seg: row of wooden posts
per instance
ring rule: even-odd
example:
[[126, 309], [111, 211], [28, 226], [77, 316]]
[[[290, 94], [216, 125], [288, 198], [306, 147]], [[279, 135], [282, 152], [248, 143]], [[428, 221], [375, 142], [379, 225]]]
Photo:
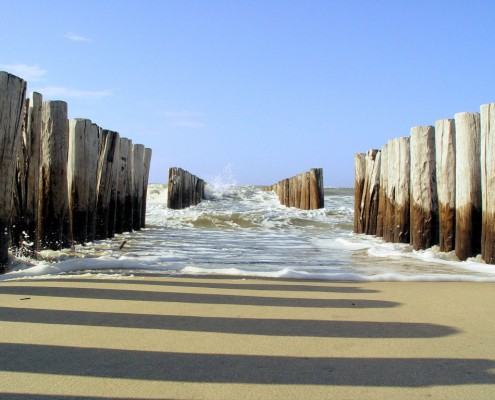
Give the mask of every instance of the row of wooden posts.
[[442, 252], [454, 251], [460, 261], [480, 254], [486, 263], [495, 264], [495, 104], [481, 105], [480, 112], [466, 112], [455, 114], [454, 119], [437, 120], [435, 126], [419, 126], [411, 129], [410, 136], [389, 140], [381, 150], [373, 150], [355, 155], [355, 199], [354, 232], [379, 236], [388, 242], [411, 243], [414, 249], [425, 249], [438, 244]]
[[151, 150], [120, 136], [118, 132], [102, 129], [88, 119], [68, 119], [67, 103], [63, 101], [43, 101], [41, 94], [34, 92], [26, 99], [26, 82], [20, 78], [5, 72], [0, 73], [0, 193], [0, 270], [8, 263], [8, 248], [30, 255], [44, 249], [56, 250], [101, 239], [112, 237], [117, 233], [141, 229], [145, 224], [146, 195], [151, 157]]
[[168, 184], [167, 207], [173, 209], [181, 209], [198, 204], [205, 198], [205, 182], [201, 179], [185, 170], [175, 167], [171, 167], [169, 170]]
[[323, 169], [319, 168], [313, 168], [306, 172], [302, 173], [290, 178], [284, 179], [273, 185], [263, 187], [263, 190], [270, 191], [274, 191], [278, 196], [281, 203], [288, 207], [294, 207], [306, 210], [320, 209], [324, 207]]

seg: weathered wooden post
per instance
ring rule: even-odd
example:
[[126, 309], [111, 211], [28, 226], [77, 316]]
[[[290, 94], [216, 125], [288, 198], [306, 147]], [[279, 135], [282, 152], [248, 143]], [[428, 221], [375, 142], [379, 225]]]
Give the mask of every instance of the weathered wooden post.
[[143, 183], [144, 155], [145, 151], [144, 145], [140, 144], [135, 144], [132, 151], [133, 153], [133, 202], [134, 206], [133, 211], [133, 230], [140, 230], [141, 228], [142, 198], [143, 200]]
[[377, 230], [376, 234], [379, 238], [384, 236], [384, 226], [386, 213], [387, 197], [387, 190], [388, 168], [388, 154], [387, 145], [385, 144], [382, 148], [381, 152], [380, 169], [380, 180], [379, 201], [377, 221]]
[[461, 260], [465, 260], [469, 257], [478, 255], [481, 250], [481, 218], [482, 214], [481, 205], [481, 178], [480, 155], [480, 113], [473, 113], [465, 112], [455, 114], [456, 148], [456, 215], [455, 252], [457, 257]]
[[121, 160], [120, 153], [120, 147], [121, 141], [118, 135], [115, 144], [114, 159], [112, 163], [111, 173], [110, 180], [110, 189], [109, 204], [108, 208], [109, 212], [107, 233], [107, 237], [111, 238], [115, 236], [115, 231], [116, 217], [118, 198], [118, 187], [119, 169], [119, 165]]
[[121, 137], [120, 140], [120, 157], [118, 165], [118, 174], [117, 201], [115, 224], [115, 232], [120, 234], [124, 232], [125, 204], [125, 200], [127, 188], [129, 184], [128, 179], [127, 173], [127, 169], [129, 165], [128, 159], [129, 147], [129, 139]]
[[381, 155], [379, 150], [369, 150], [365, 156], [365, 179], [363, 189], [361, 204], [361, 220], [363, 229], [363, 233], [371, 235], [376, 234], [377, 226], [377, 221], [379, 201], [379, 191]]
[[104, 129], [102, 132], [102, 141], [98, 164], [98, 185], [96, 223], [95, 239], [104, 239], [108, 237], [109, 212], [109, 208], [111, 192], [111, 186], [113, 163], [119, 161], [115, 158], [117, 143], [119, 140], [119, 134], [116, 132]]
[[410, 240], [411, 244], [415, 250], [425, 249], [429, 248], [438, 243], [438, 206], [436, 176], [435, 145], [435, 128], [432, 126], [420, 126], [411, 128], [410, 141], [410, 164], [411, 168], [410, 179]]
[[324, 198], [323, 175], [323, 170], [320, 168], [313, 168], [308, 171], [310, 190], [310, 210], [324, 208]]
[[397, 162], [396, 169], [397, 167], [396, 181], [395, 204], [394, 208], [395, 212], [394, 223], [395, 221], [394, 240], [395, 243], [410, 243], [410, 139], [406, 137], [397, 138], [396, 154], [395, 159]]
[[88, 222], [87, 241], [91, 242], [95, 240], [96, 236], [97, 207], [98, 197], [98, 173], [99, 159], [102, 143], [102, 129], [97, 125], [93, 123], [86, 132], [87, 136], [86, 143], [88, 147], [88, 160], [86, 168], [88, 169]]
[[74, 241], [81, 244], [85, 244], [88, 238], [89, 204], [90, 198], [89, 194], [90, 172], [95, 173], [95, 171], [91, 171], [90, 165], [91, 152], [98, 151], [91, 139], [91, 134], [92, 122], [87, 119], [69, 119], [69, 126], [68, 174], [69, 198], [69, 207], [73, 226], [76, 228], [73, 231]]
[[[144, 161], [144, 168], [143, 191], [142, 203], [141, 220], [141, 227], [144, 228], [146, 224], [146, 215], [147, 193], [150, 167], [151, 163], [152, 149], [148, 148], [145, 148]], [[204, 187], [202, 192], [200, 197], [203, 197], [204, 193]], [[196, 193], [202, 189], [196, 188]]]
[[441, 252], [449, 252], [454, 250], [455, 246], [455, 219], [456, 169], [456, 158], [455, 154], [456, 150], [455, 135], [455, 123], [453, 119], [436, 120], [435, 129], [436, 169], [437, 190], [438, 198], [439, 232], [439, 247]]
[[128, 145], [126, 155], [127, 162], [126, 165], [126, 175], [125, 179], [126, 183], [125, 187], [125, 206], [124, 210], [123, 231], [126, 232], [132, 232], [133, 228], [134, 201], [133, 192], [133, 155], [132, 151], [133, 145], [132, 140], [128, 140]]
[[72, 230], [69, 213], [69, 203], [67, 173], [68, 157], [68, 132], [67, 103], [63, 101], [47, 101], [42, 104], [41, 161], [39, 199], [39, 210], [40, 214], [38, 228], [40, 239], [40, 247], [55, 250], [72, 246]]
[[481, 118], [481, 146], [480, 150], [481, 156], [481, 180], [482, 202], [482, 228], [481, 251], [482, 257], [485, 262], [489, 264], [495, 264], [495, 103], [482, 105], [480, 110]]
[[1, 70], [0, 75], [0, 155], [0, 188], [0, 272], [4, 270], [8, 261], [8, 252], [10, 236], [13, 207], [13, 196], [18, 148], [20, 141], [23, 122], [23, 112], [25, 99], [26, 85], [25, 81], [17, 77]]
[[21, 142], [18, 150], [16, 191], [14, 196], [16, 212], [14, 224], [12, 228], [12, 246], [16, 246], [23, 254], [33, 256], [38, 237], [37, 230], [40, 153], [41, 119], [42, 95], [34, 91], [26, 101], [25, 108], [25, 118], [23, 126]]
[[397, 171], [398, 166], [397, 163], [397, 153], [396, 149], [397, 145], [397, 141], [393, 139], [387, 142], [387, 176], [385, 208], [383, 235], [384, 241], [389, 242], [394, 242], [395, 218], [395, 206]]
[[361, 208], [366, 174], [366, 153], [359, 153], [354, 155], [354, 174], [355, 180], [354, 203], [354, 233], [364, 233], [364, 226], [363, 222], [361, 218], [362, 210]]

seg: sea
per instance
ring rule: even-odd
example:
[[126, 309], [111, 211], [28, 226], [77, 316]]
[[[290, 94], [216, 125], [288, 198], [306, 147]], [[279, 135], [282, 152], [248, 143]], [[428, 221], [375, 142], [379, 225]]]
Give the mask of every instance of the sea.
[[386, 243], [380, 238], [353, 233], [354, 191], [347, 188], [326, 188], [324, 194], [325, 208], [317, 210], [305, 211], [281, 205], [275, 193], [263, 191], [256, 187], [217, 182], [206, 186], [206, 200], [198, 205], [181, 210], [167, 209], [167, 189], [165, 184], [152, 184], [148, 186], [146, 228], [132, 233], [119, 234], [113, 238], [59, 251], [41, 251], [36, 261], [17, 254], [12, 260], [6, 273], [0, 276], [0, 281], [27, 279], [64, 278], [83, 275], [106, 279], [148, 274], [171, 276], [230, 276], [238, 278], [256, 277], [348, 281], [495, 281], [495, 266], [485, 264], [479, 256], [460, 262], [453, 253], [441, 253], [437, 247], [422, 251], [414, 251], [410, 245]]

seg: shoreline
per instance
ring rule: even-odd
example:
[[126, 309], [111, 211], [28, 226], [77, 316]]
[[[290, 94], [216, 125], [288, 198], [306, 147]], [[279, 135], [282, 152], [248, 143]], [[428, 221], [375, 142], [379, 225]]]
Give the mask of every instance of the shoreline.
[[142, 275], [117, 279], [102, 279], [86, 276], [67, 279], [9, 281], [0, 283], [1, 354], [0, 373], [2, 399], [73, 399], [90, 398], [113, 399], [211, 399], [382, 398], [386, 396], [403, 399], [430, 398], [492, 398], [495, 390], [495, 343], [493, 338], [495, 295], [495, 283], [451, 282], [367, 282], [256, 278], [225, 276], [161, 276]]

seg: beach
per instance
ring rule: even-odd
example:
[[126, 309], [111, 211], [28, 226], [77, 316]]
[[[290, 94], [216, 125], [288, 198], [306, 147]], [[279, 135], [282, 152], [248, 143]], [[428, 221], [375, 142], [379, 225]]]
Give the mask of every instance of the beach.
[[0, 282], [0, 312], [1, 328], [0, 399], [284, 399], [428, 398], [491, 399], [495, 393], [495, 316], [495, 284], [468, 282], [344, 282], [226, 277], [167, 277], [148, 274], [109, 279], [83, 275], [64, 278]]

